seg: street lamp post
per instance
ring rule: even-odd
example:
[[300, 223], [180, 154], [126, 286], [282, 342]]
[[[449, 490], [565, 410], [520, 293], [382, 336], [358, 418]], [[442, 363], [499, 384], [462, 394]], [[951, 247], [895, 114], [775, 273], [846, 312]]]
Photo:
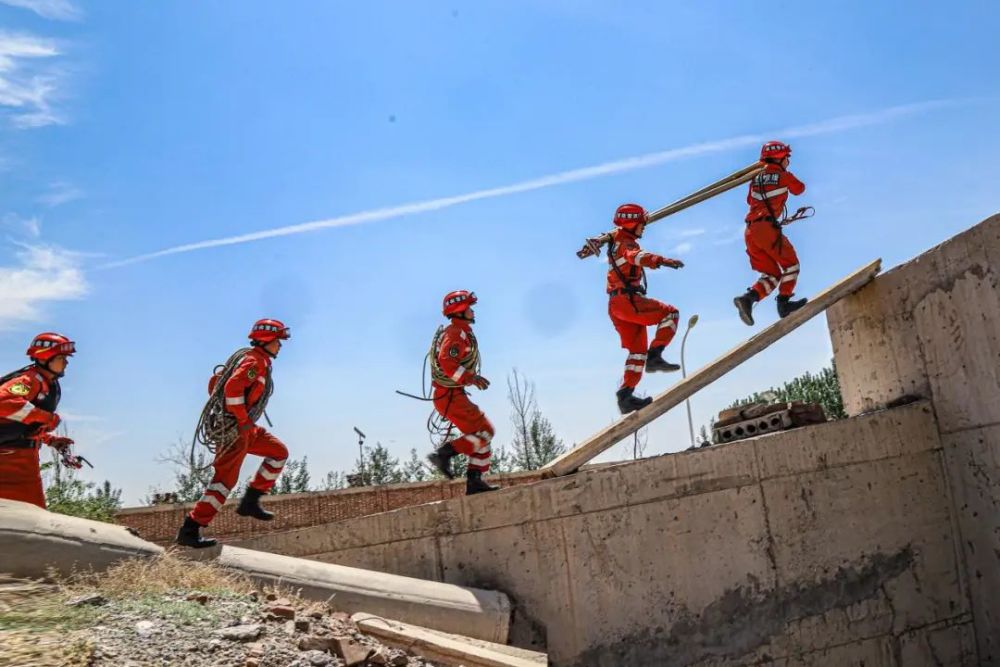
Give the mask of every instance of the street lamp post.
[[[690, 317], [682, 340], [680, 357], [681, 361], [682, 378], [686, 378], [685, 353], [685, 348], [687, 337], [691, 330], [698, 323], [698, 315], [696, 314]], [[695, 447], [695, 442], [692, 416], [690, 403], [690, 399], [685, 399], [689, 429], [691, 446]]]
[[352, 427], [359, 437], [359, 463], [362, 486], [365, 485], [364, 464], [363, 446], [366, 436], [363, 432], [356, 427]]

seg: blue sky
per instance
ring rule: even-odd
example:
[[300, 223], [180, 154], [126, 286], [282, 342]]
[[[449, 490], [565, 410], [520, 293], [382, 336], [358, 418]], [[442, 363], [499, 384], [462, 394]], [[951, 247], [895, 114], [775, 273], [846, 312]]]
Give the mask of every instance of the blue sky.
[[[541, 408], [569, 445], [616, 419], [614, 396], [625, 355], [606, 316], [605, 263], [574, 257], [583, 237], [607, 229], [616, 204], [634, 200], [654, 209], [753, 161], [761, 139], [792, 137], [795, 172], [809, 187], [797, 203], [816, 206], [817, 217], [789, 229], [803, 264], [799, 293], [808, 296], [877, 256], [893, 266], [997, 211], [1000, 92], [995, 34], [1000, 12], [996, 3], [862, 2], [808, 4], [527, 2], [369, 3], [232, 2], [86, 3], [69, 0], [2, 0], [0, 13], [0, 363], [15, 369], [33, 332], [54, 329], [74, 337], [80, 350], [64, 382], [63, 412], [80, 449], [98, 466], [87, 478], [113, 480], [133, 503], [172, 475], [155, 457], [179, 437], [189, 439], [211, 369], [244, 341], [249, 324], [262, 315], [282, 318], [294, 331], [275, 367], [274, 430], [298, 457], [308, 455], [315, 476], [354, 465], [354, 424], [401, 456], [430, 448], [423, 428], [428, 407], [393, 393], [418, 390], [422, 358], [438, 323], [441, 295], [454, 288], [474, 289], [480, 297], [477, 328], [491, 389], [475, 395], [507, 443], [510, 434], [504, 379], [514, 366], [536, 382]], [[702, 319], [687, 341], [687, 365], [696, 369], [748, 336], [730, 301], [754, 280], [742, 247], [743, 190], [717, 198], [648, 229], [645, 247], [686, 261], [686, 269], [650, 274], [650, 293]], [[823, 318], [819, 318], [697, 395], [692, 404], [697, 424], [742, 395], [823, 366], [832, 356]], [[650, 427], [647, 455], [688, 446], [685, 411], [678, 408]], [[246, 235], [264, 238], [148, 258], [163, 250]], [[645, 378], [640, 390], [657, 394], [677, 379], [662, 375]], [[325, 220], [306, 234], [268, 231]], [[771, 300], [758, 309], [761, 325], [776, 318]]]

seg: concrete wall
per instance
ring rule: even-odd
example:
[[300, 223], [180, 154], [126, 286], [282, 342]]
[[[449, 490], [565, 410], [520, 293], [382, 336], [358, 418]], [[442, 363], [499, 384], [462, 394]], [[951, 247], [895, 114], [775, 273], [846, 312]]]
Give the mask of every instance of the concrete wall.
[[960, 534], [962, 572], [969, 585], [981, 664], [1000, 664], [1000, 430], [1000, 214], [889, 272], [827, 312], [846, 407], [850, 415], [881, 407], [909, 394], [924, 397], [933, 402]]
[[338, 523], [257, 537], [242, 544], [253, 548], [418, 577], [505, 591], [515, 603], [512, 642], [527, 647], [546, 645], [553, 665], [587, 667], [633, 665], [974, 665], [978, 663], [948, 475], [933, 411], [926, 401], [887, 411], [726, 445], [619, 465], [466, 499], [454, 499]]

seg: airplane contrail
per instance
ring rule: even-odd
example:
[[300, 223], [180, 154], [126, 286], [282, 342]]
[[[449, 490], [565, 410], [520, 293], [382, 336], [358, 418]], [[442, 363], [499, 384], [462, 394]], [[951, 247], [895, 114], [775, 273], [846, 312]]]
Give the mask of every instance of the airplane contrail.
[[872, 112], [840, 116], [814, 123], [754, 134], [747, 134], [715, 141], [704, 142], [561, 172], [502, 186], [446, 197], [369, 210], [326, 219], [285, 226], [238, 235], [189, 243], [104, 264], [101, 269], [120, 267], [171, 255], [316, 231], [324, 229], [370, 223], [448, 208], [469, 202], [506, 196], [651, 167], [686, 158], [752, 146], [772, 138], [791, 139], [839, 132], [862, 127], [887, 123], [895, 119], [958, 104], [959, 100], [933, 100], [895, 106]]

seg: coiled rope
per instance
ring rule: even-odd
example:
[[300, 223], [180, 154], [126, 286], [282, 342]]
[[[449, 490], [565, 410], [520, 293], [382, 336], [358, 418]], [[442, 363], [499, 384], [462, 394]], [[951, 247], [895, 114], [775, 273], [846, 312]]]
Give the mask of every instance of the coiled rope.
[[[189, 457], [189, 463], [192, 470], [203, 471], [213, 464], [197, 467], [195, 454], [199, 444], [214, 454], [213, 462], [237, 440], [239, 434], [236, 418], [225, 409], [224, 387], [243, 358], [252, 348], [241, 348], [232, 354], [225, 364], [214, 367], [214, 374], [219, 377], [202, 411], [193, 436]], [[252, 406], [246, 406], [250, 421], [254, 423], [265, 413], [266, 406], [273, 391], [273, 383], [269, 372], [266, 377], [264, 391], [259, 400]]]
[[[429, 351], [425, 355], [422, 367], [421, 386], [421, 395], [419, 396], [398, 390], [395, 392], [401, 395], [423, 401], [432, 401], [436, 398], [432, 396], [427, 385], [427, 376], [429, 367], [434, 382], [451, 390], [464, 390], [456, 383], [443, 373], [437, 363], [438, 345], [446, 327], [440, 326], [434, 334]], [[426, 423], [430, 441], [435, 449], [444, 444], [450, 437], [453, 426], [452, 422], [439, 413], [436, 409], [432, 409]], [[474, 352], [474, 373], [478, 375], [481, 365], [481, 359], [478, 353], [478, 343], [473, 335], [472, 344]], [[449, 405], [445, 405], [444, 413], [448, 411]]]

